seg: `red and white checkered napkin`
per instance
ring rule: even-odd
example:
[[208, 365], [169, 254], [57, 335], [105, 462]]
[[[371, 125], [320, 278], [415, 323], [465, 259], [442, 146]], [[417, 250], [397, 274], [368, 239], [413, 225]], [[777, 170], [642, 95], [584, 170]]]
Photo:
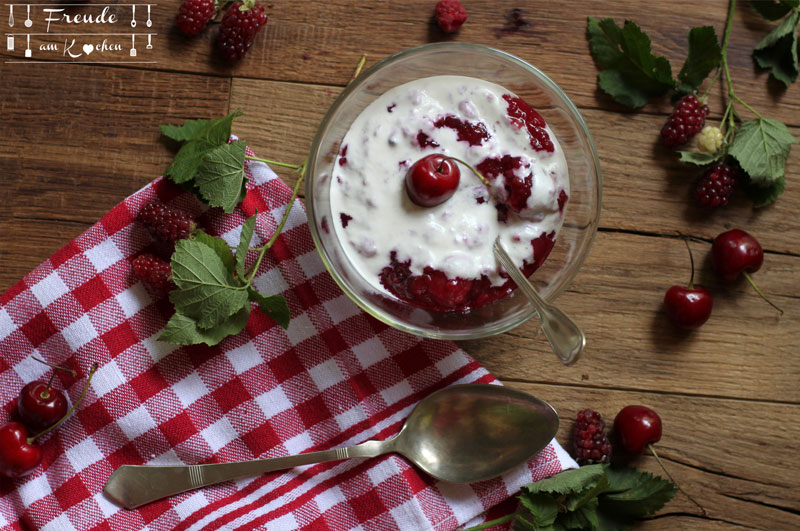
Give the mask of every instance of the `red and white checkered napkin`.
[[121, 464], [191, 464], [275, 457], [348, 445], [394, 436], [415, 403], [435, 390], [456, 383], [497, 381], [485, 369], [450, 342], [425, 340], [389, 328], [359, 310], [333, 283], [316, 252], [299, 200], [255, 282], [263, 293], [283, 293], [293, 315], [287, 331], [254, 310], [245, 331], [213, 348], [204, 345], [180, 348], [156, 340], [170, 315], [169, 302], [154, 300], [131, 273], [131, 259], [155, 243], [135, 218], [140, 206], [157, 199], [199, 215], [200, 224], [235, 246], [244, 217], [259, 211], [255, 240], [266, 241], [273, 232], [292, 194], [267, 166], [255, 162], [249, 167], [250, 190], [240, 209], [233, 216], [205, 210], [193, 196], [160, 179], [123, 201], [90, 229], [60, 250], [0, 297], [0, 398], [6, 412], [0, 422], [12, 418], [18, 391], [30, 380], [45, 378], [48, 368], [32, 359], [32, 355], [76, 368], [81, 374], [75, 379], [60, 370], [57, 378], [72, 398], [77, 396], [92, 362], [101, 364], [78, 414], [44, 440], [44, 462], [31, 476], [18, 480], [0, 479], [0, 528], [58, 530], [332, 529], [453, 529], [512, 496], [521, 485], [575, 465], [555, 442], [530, 463], [501, 478], [470, 485], [447, 484], [433, 480], [396, 455], [307, 466], [186, 493], [130, 511], [116, 507], [101, 492], [110, 474]]

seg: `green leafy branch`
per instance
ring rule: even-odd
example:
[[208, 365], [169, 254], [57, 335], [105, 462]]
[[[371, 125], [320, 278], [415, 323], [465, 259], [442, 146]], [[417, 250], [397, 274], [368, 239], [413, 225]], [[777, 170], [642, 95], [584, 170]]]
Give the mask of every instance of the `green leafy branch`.
[[800, 21], [800, 0], [750, 0], [751, 7], [765, 19], [773, 21], [783, 18], [782, 22], [764, 37], [762, 41], [756, 45], [753, 52], [754, 58], [758, 66], [764, 69], [769, 69], [772, 76], [788, 87], [796, 80], [800, 71], [798, 63], [798, 47], [797, 28]]
[[[262, 261], [282, 231], [298, 195], [305, 167], [246, 155], [246, 143], [241, 140], [229, 142], [233, 120], [243, 114], [238, 110], [220, 119], [187, 121], [182, 126], [166, 125], [160, 127], [164, 135], [183, 144], [164, 174], [168, 179], [189, 189], [208, 205], [232, 212], [245, 196], [247, 179], [244, 169], [245, 160], [258, 161], [295, 170], [299, 175], [289, 203], [270, 240], [258, 247], [251, 247], [258, 213], [247, 219], [242, 227], [238, 245], [233, 249], [222, 239], [198, 230], [189, 238], [177, 242], [171, 258], [172, 279], [177, 287], [169, 293], [175, 312], [160, 337], [162, 341], [183, 345], [203, 343], [213, 346], [226, 337], [239, 333], [246, 326], [251, 310], [251, 302], [255, 302], [262, 311], [284, 328], [288, 328], [290, 313], [286, 300], [280, 295], [264, 295], [256, 290], [253, 283]], [[256, 253], [255, 259], [246, 267], [248, 253]]]
[[[598, 86], [620, 104], [633, 108], [642, 107], [654, 98], [672, 91], [679, 95], [697, 92], [711, 72], [717, 71], [701, 98], [703, 101], [718, 79], [722, 78], [727, 88], [727, 101], [718, 132], [723, 141], [710, 152], [694, 151], [679, 151], [680, 161], [703, 167], [733, 158], [743, 172], [742, 188], [756, 207], [770, 205], [783, 193], [785, 186], [785, 165], [795, 139], [785, 124], [777, 120], [763, 116], [736, 94], [728, 63], [728, 49], [736, 0], [730, 0], [721, 46], [712, 26], [693, 27], [689, 32], [687, 57], [676, 79], [672, 77], [669, 61], [652, 53], [650, 39], [633, 21], [627, 20], [621, 29], [611, 18], [600, 19], [588, 17], [587, 32], [591, 53], [599, 69]], [[757, 47], [767, 51], [778, 45], [783, 46], [790, 35], [795, 66], [797, 62], [796, 26], [800, 19], [799, 0], [779, 0], [775, 2], [751, 2], [755, 9], [767, 18], [789, 16]], [[756, 118], [744, 122], [736, 110], [737, 103], [753, 114]]]
[[657, 513], [675, 494], [677, 489], [673, 482], [645, 472], [640, 472], [632, 468], [613, 468], [607, 465], [598, 464], [565, 471], [548, 478], [522, 487], [519, 497], [520, 506], [517, 512], [471, 528], [464, 531], [478, 531], [513, 521], [514, 530], [555, 531], [569, 529], [590, 529], [594, 531], [629, 530], [636, 520]]

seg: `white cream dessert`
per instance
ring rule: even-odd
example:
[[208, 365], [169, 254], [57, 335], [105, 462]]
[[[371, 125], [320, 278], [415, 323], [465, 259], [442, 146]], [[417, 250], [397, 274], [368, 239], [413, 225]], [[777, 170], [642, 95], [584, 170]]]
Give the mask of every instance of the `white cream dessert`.
[[[522, 100], [499, 85], [473, 78], [458, 76], [436, 76], [408, 82], [384, 93], [361, 112], [343, 139], [331, 178], [332, 225], [354, 267], [375, 289], [421, 307], [439, 311], [462, 311], [488, 303], [509, 293], [513, 286], [494, 258], [491, 246], [498, 235], [512, 258], [528, 276], [541, 265], [552, 247], [563, 221], [565, 205], [569, 196], [569, 180], [564, 153], [542, 117]], [[434, 206], [421, 206], [411, 199], [405, 180], [410, 168], [422, 158], [435, 153], [463, 161], [456, 162], [460, 176], [451, 197]], [[487, 185], [463, 162], [477, 170], [488, 181]]]

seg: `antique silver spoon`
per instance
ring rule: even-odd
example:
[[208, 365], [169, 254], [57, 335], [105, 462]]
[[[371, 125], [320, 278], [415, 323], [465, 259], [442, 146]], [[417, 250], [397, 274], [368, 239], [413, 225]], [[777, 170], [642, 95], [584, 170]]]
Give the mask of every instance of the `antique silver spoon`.
[[524, 392], [496, 385], [465, 384], [447, 387], [431, 394], [416, 405], [396, 437], [383, 441], [367, 441], [354, 446], [276, 458], [230, 463], [167, 466], [123, 465], [112, 474], [104, 488], [105, 495], [125, 509], [132, 509], [156, 500], [186, 491], [219, 483], [299, 466], [358, 457], [373, 457], [392, 452], [398, 453], [435, 478], [449, 482], [466, 483], [488, 479], [506, 472], [526, 461], [543, 449], [555, 437], [559, 422], [556, 412], [549, 404]]
[[565, 313], [555, 306], [545, 301], [515, 265], [497, 237], [493, 246], [495, 256], [512, 279], [527, 297], [539, 316], [542, 330], [555, 353], [564, 364], [568, 365], [577, 360], [584, 348], [586, 343], [585, 335], [575, 322]]

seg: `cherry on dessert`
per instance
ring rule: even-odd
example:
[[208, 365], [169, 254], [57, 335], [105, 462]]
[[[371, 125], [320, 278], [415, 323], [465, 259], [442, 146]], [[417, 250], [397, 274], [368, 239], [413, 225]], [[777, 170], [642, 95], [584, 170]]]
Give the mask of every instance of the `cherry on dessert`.
[[456, 162], [443, 154], [433, 154], [424, 157], [413, 164], [406, 174], [406, 190], [411, 200], [419, 206], [430, 207], [441, 204], [453, 195], [460, 181], [460, 171]]
[[41, 431], [54, 424], [67, 413], [68, 406], [67, 400], [60, 390], [50, 387], [47, 383], [39, 381], [33, 381], [24, 386], [19, 395], [17, 408], [21, 421], [34, 432]]
[[763, 263], [764, 255], [761, 245], [752, 235], [740, 229], [732, 229], [718, 235], [713, 241], [711, 255], [712, 268], [721, 279], [731, 282], [737, 279], [740, 275], [744, 276], [760, 297], [772, 306], [783, 315], [783, 310], [770, 301], [761, 291], [749, 275], [759, 270]]
[[691, 267], [691, 275], [688, 287], [674, 285], [667, 290], [664, 299], [664, 305], [668, 319], [674, 326], [685, 329], [696, 329], [703, 325], [711, 315], [713, 304], [713, 297], [707, 289], [693, 284], [694, 270], [694, 265], [692, 253], [687, 241], [685, 240], [690, 257]]
[[617, 443], [625, 452], [633, 454], [641, 454], [648, 445], [659, 441], [662, 435], [662, 423], [658, 414], [653, 410], [647, 407], [639, 405], [630, 405], [623, 408], [616, 416], [614, 422], [614, 429], [617, 439]]
[[22, 423], [16, 422], [9, 422], [0, 429], [0, 474], [10, 478], [18, 478], [30, 474], [42, 461], [42, 449], [31, 440], [28, 436], [27, 428]]

